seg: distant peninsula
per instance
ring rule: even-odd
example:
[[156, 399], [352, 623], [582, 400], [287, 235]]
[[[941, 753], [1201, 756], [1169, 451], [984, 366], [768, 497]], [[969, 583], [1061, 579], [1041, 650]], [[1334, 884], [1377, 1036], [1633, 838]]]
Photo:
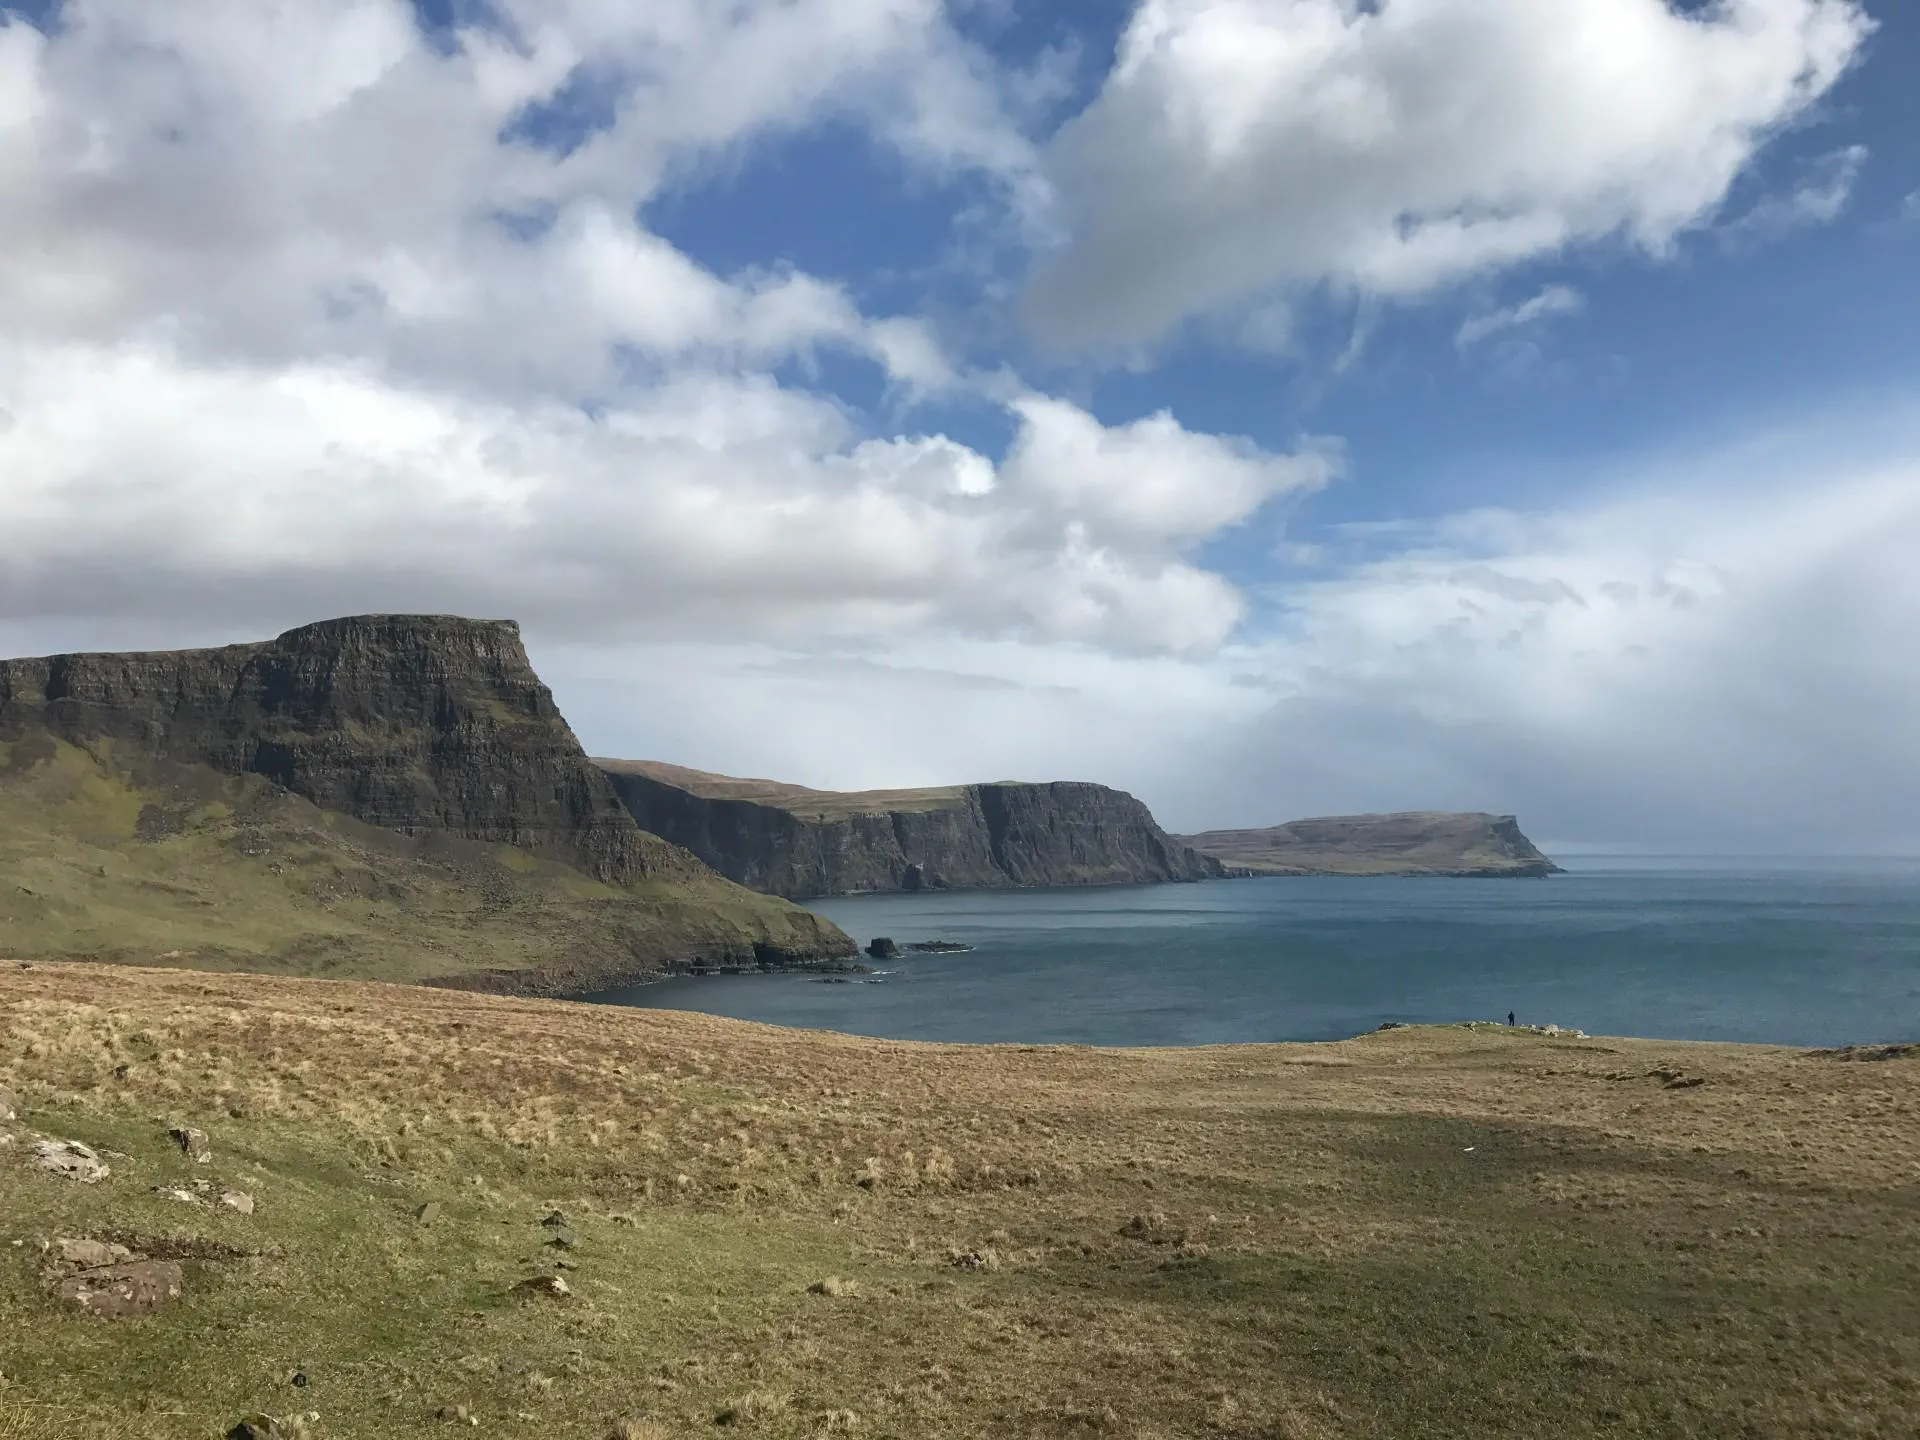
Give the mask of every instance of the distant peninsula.
[[1290, 876], [1333, 875], [1366, 876], [1541, 877], [1563, 872], [1522, 833], [1514, 816], [1474, 812], [1404, 812], [1303, 819], [1264, 829], [1221, 830], [1180, 837], [1188, 845], [1220, 862], [1229, 873]]
[[640, 828], [684, 848], [739, 885], [790, 899], [868, 892], [1148, 883], [1201, 880], [1225, 874], [1223, 864], [1165, 833], [1142, 802], [1124, 792], [1085, 782], [1010, 782], [856, 792], [823, 791], [766, 779], [741, 779], [659, 762], [596, 760]]

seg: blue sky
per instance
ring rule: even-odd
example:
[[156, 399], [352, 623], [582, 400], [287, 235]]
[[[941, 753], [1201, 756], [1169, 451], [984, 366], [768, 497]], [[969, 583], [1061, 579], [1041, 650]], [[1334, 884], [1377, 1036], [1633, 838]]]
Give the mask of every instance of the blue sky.
[[1568, 847], [1920, 850], [1919, 684], [1899, 658], [1920, 612], [1920, 85], [1920, 16], [1881, 0], [1143, 0], [1131, 5], [975, 0], [488, 0], [294, 0], [280, 6], [75, 0], [0, 11], [0, 643], [10, 652], [238, 640], [327, 614], [402, 608], [513, 615], [590, 749], [844, 787], [1070, 775], [1129, 787], [1182, 829], [1369, 808], [1491, 808]]

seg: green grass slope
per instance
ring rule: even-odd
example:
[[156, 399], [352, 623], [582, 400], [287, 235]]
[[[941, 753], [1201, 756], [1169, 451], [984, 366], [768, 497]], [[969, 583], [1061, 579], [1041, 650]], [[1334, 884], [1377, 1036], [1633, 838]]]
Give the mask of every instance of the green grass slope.
[[689, 866], [628, 887], [598, 882], [577, 869], [511, 846], [437, 837], [409, 838], [316, 807], [256, 776], [229, 777], [196, 767], [121, 764], [110, 741], [77, 746], [31, 732], [0, 744], [0, 953], [23, 957], [84, 958], [354, 978], [447, 982], [536, 991], [581, 990], [687, 964], [754, 964], [753, 942], [794, 950], [830, 948], [838, 932], [816, 916]]

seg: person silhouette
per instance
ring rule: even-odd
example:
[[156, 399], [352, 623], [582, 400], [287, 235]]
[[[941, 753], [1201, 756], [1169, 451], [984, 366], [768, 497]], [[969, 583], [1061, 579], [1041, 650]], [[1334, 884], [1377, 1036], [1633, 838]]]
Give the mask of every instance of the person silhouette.
[[1516, 1024], [1516, 1019], [1515, 1012], [1509, 1011], [1508, 1026], [1512, 1029]]

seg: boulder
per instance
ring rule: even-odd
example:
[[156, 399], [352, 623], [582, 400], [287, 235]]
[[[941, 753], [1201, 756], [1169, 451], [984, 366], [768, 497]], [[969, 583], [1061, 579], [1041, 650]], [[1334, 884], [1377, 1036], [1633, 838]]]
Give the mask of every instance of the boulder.
[[0, 1121], [10, 1121], [18, 1118], [18, 1103], [17, 1096], [8, 1088], [0, 1087]]
[[49, 1139], [37, 1142], [34, 1148], [34, 1162], [46, 1171], [85, 1183], [95, 1183], [111, 1174], [110, 1167], [89, 1147], [80, 1142]]
[[888, 937], [875, 937], [866, 948], [866, 953], [874, 959], [885, 960], [898, 958], [901, 952], [896, 942]]
[[64, 1238], [54, 1241], [53, 1253], [57, 1263], [82, 1269], [97, 1269], [136, 1259], [132, 1251], [121, 1245], [88, 1238]]
[[188, 1159], [196, 1163], [209, 1163], [212, 1157], [209, 1139], [205, 1131], [192, 1127], [176, 1127], [169, 1132], [171, 1137]]
[[88, 1313], [104, 1319], [125, 1319], [148, 1315], [181, 1296], [184, 1282], [180, 1265], [173, 1261], [139, 1260], [83, 1270], [62, 1280], [57, 1289], [61, 1297], [82, 1306]]
[[256, 1204], [250, 1194], [237, 1190], [230, 1189], [222, 1192], [220, 1197], [221, 1203], [243, 1215], [252, 1215]]
[[522, 1281], [513, 1288], [520, 1294], [547, 1296], [554, 1298], [566, 1298], [572, 1294], [571, 1287], [565, 1279], [558, 1275], [540, 1275]]

